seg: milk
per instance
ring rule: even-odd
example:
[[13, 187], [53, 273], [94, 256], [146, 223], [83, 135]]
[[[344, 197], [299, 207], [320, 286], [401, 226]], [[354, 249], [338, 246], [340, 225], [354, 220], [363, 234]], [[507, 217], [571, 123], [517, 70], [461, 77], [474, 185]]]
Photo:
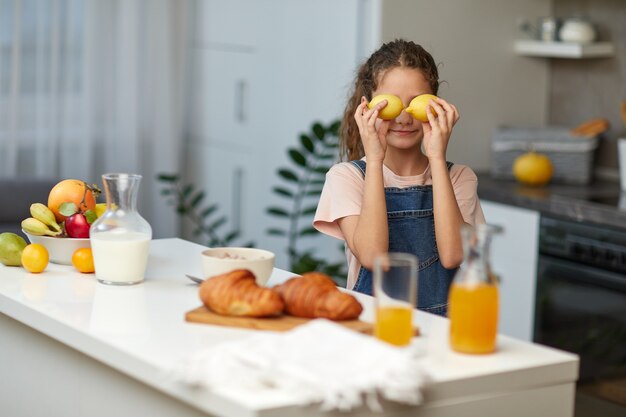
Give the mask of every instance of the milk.
[[121, 285], [138, 283], [143, 281], [148, 258], [149, 244], [151, 239], [150, 235], [137, 232], [127, 232], [123, 233], [112, 231], [110, 232], [101, 232], [93, 235], [90, 239], [93, 253], [96, 279], [101, 282]]

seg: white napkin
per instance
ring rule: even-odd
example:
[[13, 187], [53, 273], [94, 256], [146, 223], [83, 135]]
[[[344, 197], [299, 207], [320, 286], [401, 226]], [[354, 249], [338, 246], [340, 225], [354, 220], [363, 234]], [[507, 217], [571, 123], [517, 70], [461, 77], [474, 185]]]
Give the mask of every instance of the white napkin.
[[416, 405], [422, 402], [421, 388], [425, 381], [426, 376], [420, 363], [423, 351], [416, 343], [402, 349], [359, 333], [327, 320], [319, 319], [284, 333], [262, 332], [240, 340], [226, 342], [199, 352], [192, 357], [179, 363], [173, 374], [176, 379], [190, 385], [208, 388], [251, 388], [257, 390], [278, 390], [294, 398], [294, 402], [300, 404], [321, 403], [323, 409], [349, 410], [365, 404], [372, 410], [381, 410], [377, 394], [388, 400]]

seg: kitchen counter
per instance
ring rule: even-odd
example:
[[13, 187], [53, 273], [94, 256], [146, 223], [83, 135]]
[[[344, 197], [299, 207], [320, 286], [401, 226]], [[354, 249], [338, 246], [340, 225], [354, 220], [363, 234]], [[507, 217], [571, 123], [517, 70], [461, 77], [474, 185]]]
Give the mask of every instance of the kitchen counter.
[[550, 184], [544, 187], [531, 187], [522, 185], [512, 180], [504, 180], [494, 179], [490, 174], [478, 172], [478, 194], [480, 199], [538, 211], [538, 212], [576, 221], [588, 222], [611, 227], [626, 229], [626, 193], [621, 193], [619, 183], [603, 182], [596, 182], [586, 185], [576, 185]]
[[[111, 287], [96, 283], [93, 275], [80, 274], [71, 267], [51, 264], [43, 274], [30, 274], [21, 268], [0, 267], [0, 415], [21, 416], [173, 416], [240, 416], [347, 415], [343, 413], [323, 413], [317, 406], [296, 407], [291, 398], [282, 397], [271, 391], [217, 390], [210, 392], [189, 388], [173, 380], [168, 373], [179, 361], [208, 346], [249, 336], [254, 331], [184, 322], [184, 313], [199, 306], [197, 287], [184, 277], [185, 273], [200, 275], [200, 253], [205, 247], [179, 239], [164, 239], [151, 241], [149, 264], [145, 283], [130, 287]], [[578, 375], [578, 359], [575, 355], [502, 336], [498, 337], [498, 353], [479, 356], [457, 354], [449, 350], [447, 340], [448, 320], [418, 311], [415, 319], [427, 349], [425, 366], [432, 379], [425, 390], [425, 403], [418, 408], [385, 403], [385, 412], [395, 415], [436, 416], [454, 415], [483, 416], [573, 415], [574, 385]], [[356, 294], [364, 307], [363, 320], [372, 321], [372, 297]], [[269, 285], [278, 284], [293, 275], [275, 267]], [[381, 415], [357, 409], [358, 415]]]

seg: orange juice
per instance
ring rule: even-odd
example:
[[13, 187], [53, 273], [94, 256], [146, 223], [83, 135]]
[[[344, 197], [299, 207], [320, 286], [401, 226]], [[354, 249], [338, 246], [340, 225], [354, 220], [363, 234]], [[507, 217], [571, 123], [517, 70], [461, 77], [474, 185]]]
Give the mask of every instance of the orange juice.
[[468, 285], [461, 285], [453, 283], [450, 290], [449, 303], [450, 335], [451, 348], [459, 352], [476, 354], [489, 353], [495, 351], [498, 317], [498, 305], [499, 301], [497, 286], [484, 283], [480, 283]]
[[412, 308], [408, 306], [379, 306], [376, 311], [376, 316], [374, 332], [375, 336], [379, 339], [394, 345], [401, 346], [408, 345], [413, 335], [412, 316]]

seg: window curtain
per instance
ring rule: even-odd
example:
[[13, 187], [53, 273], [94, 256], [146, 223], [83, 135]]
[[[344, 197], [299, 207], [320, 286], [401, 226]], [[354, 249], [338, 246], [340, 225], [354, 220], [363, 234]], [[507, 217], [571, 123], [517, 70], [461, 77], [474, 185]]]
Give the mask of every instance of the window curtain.
[[162, 197], [156, 177], [159, 172], [178, 172], [181, 164], [183, 98], [187, 2], [174, 0], [0, 0], [0, 176], [4, 178], [76, 178], [101, 185], [100, 176], [106, 172], [131, 172], [143, 175], [139, 196], [139, 211], [153, 226], [154, 238], [178, 236], [178, 218]]

